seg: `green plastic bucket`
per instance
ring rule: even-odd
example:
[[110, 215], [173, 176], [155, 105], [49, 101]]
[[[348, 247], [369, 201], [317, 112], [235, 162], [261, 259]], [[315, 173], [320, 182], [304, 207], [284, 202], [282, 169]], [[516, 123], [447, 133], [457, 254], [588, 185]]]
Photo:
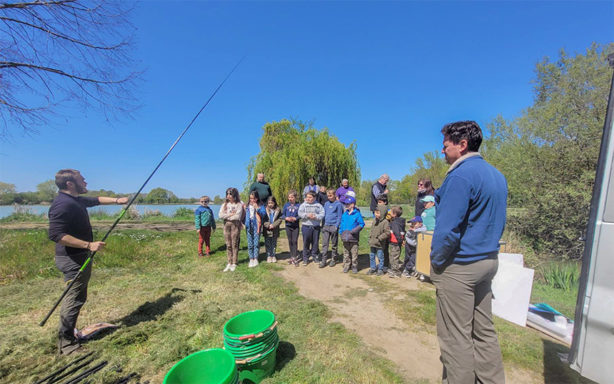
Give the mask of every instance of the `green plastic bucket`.
[[208, 349], [191, 354], [186, 357], [175, 364], [167, 374], [163, 382], [165, 384], [237, 384], [239, 378], [234, 356], [230, 353], [222, 349]]
[[260, 383], [264, 379], [272, 374], [275, 368], [278, 345], [277, 344], [262, 356], [246, 364], [237, 364], [239, 372], [239, 377], [242, 382], [252, 382], [256, 384]]
[[230, 319], [224, 326], [224, 337], [226, 338], [238, 340], [250, 335], [255, 335], [264, 332], [270, 332], [269, 328], [273, 326], [275, 322], [275, 315], [271, 312], [267, 310], [255, 310], [242, 313]]

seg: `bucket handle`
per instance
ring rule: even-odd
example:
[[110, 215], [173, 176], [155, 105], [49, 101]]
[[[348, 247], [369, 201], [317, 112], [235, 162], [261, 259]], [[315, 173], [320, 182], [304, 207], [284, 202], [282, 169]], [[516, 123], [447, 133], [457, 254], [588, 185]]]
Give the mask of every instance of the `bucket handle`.
[[267, 329], [257, 334], [245, 335], [238, 338], [238, 340], [242, 341], [245, 340], [249, 339], [262, 337], [266, 331], [271, 331], [277, 326], [278, 322], [276, 321]]
[[259, 354], [243, 360], [235, 360], [235, 364], [239, 365], [243, 365], [248, 364], [253, 361], [268, 353], [276, 347], [277, 346], [272, 346], [274, 347], [268, 350], [263, 353], [259, 353]]

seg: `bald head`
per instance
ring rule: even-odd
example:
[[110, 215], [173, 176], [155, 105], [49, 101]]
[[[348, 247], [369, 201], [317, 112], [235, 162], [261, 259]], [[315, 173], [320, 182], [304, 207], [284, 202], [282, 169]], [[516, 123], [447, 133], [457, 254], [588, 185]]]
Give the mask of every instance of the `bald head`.
[[264, 173], [258, 173], [257, 176], [257, 181], [260, 182], [264, 182]]

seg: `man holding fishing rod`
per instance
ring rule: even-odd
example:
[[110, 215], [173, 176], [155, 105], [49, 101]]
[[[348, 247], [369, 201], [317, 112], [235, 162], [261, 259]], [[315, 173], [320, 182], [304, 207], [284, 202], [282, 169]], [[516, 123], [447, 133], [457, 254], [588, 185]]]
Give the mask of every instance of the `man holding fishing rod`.
[[[76, 276], [88, 257], [90, 252], [99, 252], [104, 249], [105, 243], [101, 241], [93, 241], [93, 235], [87, 208], [103, 204], [126, 204], [130, 200], [126, 197], [117, 198], [111, 197], [91, 197], [78, 195], [87, 193], [87, 183], [79, 171], [72, 169], [61, 169], [55, 176], [55, 182], [60, 191], [49, 209], [49, 239], [56, 243], [55, 254], [55, 261], [57, 268], [64, 274], [64, 280], [67, 284]], [[68, 355], [80, 348], [79, 340], [75, 336], [74, 331], [79, 313], [87, 298], [87, 287], [91, 274], [91, 264], [90, 262], [67, 293], [62, 303], [60, 317], [58, 349], [60, 354]]]

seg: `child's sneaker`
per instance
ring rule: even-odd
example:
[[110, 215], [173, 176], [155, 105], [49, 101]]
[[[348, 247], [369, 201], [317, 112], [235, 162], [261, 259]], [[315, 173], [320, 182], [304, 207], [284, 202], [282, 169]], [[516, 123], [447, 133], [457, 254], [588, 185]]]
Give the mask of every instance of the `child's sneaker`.
[[269, 257], [267, 257], [267, 261], [265, 262], [270, 263], [271, 263], [271, 258]]
[[349, 266], [345, 266], [343, 269], [343, 273], [348, 273], [350, 269], [350, 268]]
[[405, 269], [401, 275], [402, 277], [406, 278], [410, 278], [411, 276], [411, 274], [406, 270]]
[[224, 272], [226, 272], [230, 270], [231, 268], [231, 264], [227, 264], [223, 271]]
[[198, 253], [198, 257], [203, 257], [203, 253]]
[[236, 264], [232, 264], [230, 267], [230, 271], [233, 272], [234, 272], [236, 268]]
[[277, 263], [277, 260], [275, 256], [274, 256], [272, 257], [271, 258], [271, 262], [273, 263]]
[[368, 275], [373, 275], [377, 273], [377, 271], [373, 269], [369, 269], [366, 273]]
[[334, 267], [336, 264], [335, 260], [336, 259], [332, 258], [329, 264], [330, 267]]
[[258, 260], [259, 259], [254, 259], [253, 262], [253, 267], [257, 267], [259, 263]]
[[355, 265], [352, 269], [352, 273], [355, 274], [359, 273], [358, 272], [358, 270], [356, 266]]
[[381, 276], [384, 275], [384, 271], [382, 270], [378, 270], [377, 272], [377, 276]]
[[303, 266], [307, 266], [308, 264], [308, 260], [303, 260]]
[[248, 268], [252, 268], [253, 266], [253, 259], [249, 259], [249, 261]]
[[320, 261], [319, 266], [319, 268], [323, 268], [326, 267], [327, 264], [325, 260], [321, 260], [323, 261]]

